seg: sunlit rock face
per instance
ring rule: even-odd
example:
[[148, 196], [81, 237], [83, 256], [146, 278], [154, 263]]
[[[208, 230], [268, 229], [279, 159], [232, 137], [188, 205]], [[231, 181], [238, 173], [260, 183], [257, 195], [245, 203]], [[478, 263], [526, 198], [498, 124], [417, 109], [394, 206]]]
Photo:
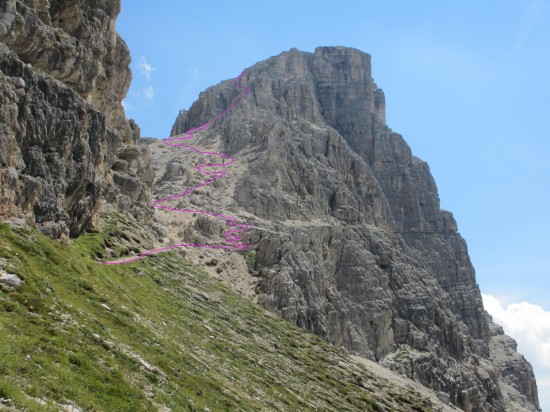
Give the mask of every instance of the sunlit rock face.
[[[245, 101], [207, 131], [201, 142], [237, 157], [238, 163], [221, 184], [192, 196], [192, 202], [198, 206], [215, 207], [217, 201], [246, 220], [251, 227], [249, 239], [256, 253], [255, 268], [260, 274], [259, 299], [266, 306], [280, 312], [284, 318], [353, 352], [373, 359], [441, 393], [442, 398], [468, 411], [538, 410], [536, 382], [530, 364], [514, 350], [486, 314], [465, 243], [450, 212], [440, 209], [437, 188], [427, 164], [413, 155], [405, 140], [386, 125], [384, 93], [373, 83], [369, 54], [345, 47], [323, 47], [310, 54], [293, 49], [248, 68], [240, 82], [251, 90]], [[240, 93], [229, 80], [204, 91], [188, 111], [181, 111], [171, 132], [177, 134], [202, 124], [223, 111]], [[180, 160], [177, 174], [157, 182], [157, 192], [167, 196], [181, 182], [190, 183], [194, 164]]]
[[[126, 118], [121, 102], [126, 94], [131, 81], [130, 56], [127, 46], [115, 31], [115, 20], [120, 10], [120, 1], [37, 0], [33, 1], [6, 0], [0, 3], [0, 185], [0, 216], [24, 221], [38, 226], [41, 231], [53, 237], [79, 234], [85, 227], [91, 226], [105, 199], [116, 208], [129, 211], [144, 222], [150, 220], [151, 212], [145, 204], [149, 199], [151, 176], [147, 148], [138, 146], [139, 128]], [[112, 164], [126, 162], [129, 167], [112, 170]]]

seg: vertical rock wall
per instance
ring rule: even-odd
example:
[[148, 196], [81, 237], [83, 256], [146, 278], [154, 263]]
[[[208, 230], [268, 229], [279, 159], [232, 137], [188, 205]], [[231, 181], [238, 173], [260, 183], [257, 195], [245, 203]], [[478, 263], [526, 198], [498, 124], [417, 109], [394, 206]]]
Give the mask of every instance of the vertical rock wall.
[[138, 145], [139, 127], [126, 119], [121, 102], [126, 94], [131, 81], [130, 56], [127, 46], [115, 31], [115, 20], [120, 10], [120, 0], [87, 1], [69, 0], [5, 0], [0, 3], [0, 182], [0, 194], [6, 201], [0, 207], [0, 217], [24, 219], [52, 237], [78, 234], [92, 223], [104, 199], [118, 208], [130, 211], [142, 221], [150, 220], [151, 212], [147, 207], [152, 179], [147, 149]]
[[[207, 133], [204, 142], [217, 142], [222, 150], [235, 154], [242, 166], [233, 171], [231, 183], [217, 189], [233, 201], [228, 208], [245, 214], [252, 229], [250, 240], [256, 251], [255, 269], [260, 273], [260, 300], [290, 321], [356, 353], [370, 357], [442, 393], [444, 398], [468, 411], [538, 410], [535, 379], [530, 365], [507, 344], [485, 313], [466, 245], [450, 212], [440, 209], [437, 187], [426, 163], [413, 156], [404, 139], [385, 124], [385, 96], [371, 78], [370, 55], [345, 47], [323, 47], [310, 54], [293, 49], [247, 69], [242, 83], [251, 89], [250, 97]], [[187, 112], [181, 112], [173, 128], [174, 135], [202, 123], [223, 111], [239, 93], [228, 81], [206, 90]]]

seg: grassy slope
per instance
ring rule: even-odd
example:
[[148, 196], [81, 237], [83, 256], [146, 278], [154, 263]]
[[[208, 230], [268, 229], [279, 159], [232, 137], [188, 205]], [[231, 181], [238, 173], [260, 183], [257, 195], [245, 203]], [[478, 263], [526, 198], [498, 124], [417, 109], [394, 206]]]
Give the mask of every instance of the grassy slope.
[[14, 291], [0, 290], [0, 398], [11, 398], [16, 408], [22, 410], [59, 410], [60, 405], [73, 404], [84, 410], [109, 411], [160, 410], [164, 406], [173, 410], [375, 410], [378, 403], [391, 410], [428, 410], [415, 393], [393, 387], [356, 364], [342, 351], [270, 314], [190, 265], [176, 252], [160, 254], [132, 264], [106, 267], [95, 262], [92, 257], [104, 253], [104, 243], [111, 241], [107, 234], [89, 233], [76, 240], [69, 246], [63, 246], [33, 231], [13, 230], [0, 223], [0, 258], [7, 260], [6, 270], [24, 279], [24, 285]]

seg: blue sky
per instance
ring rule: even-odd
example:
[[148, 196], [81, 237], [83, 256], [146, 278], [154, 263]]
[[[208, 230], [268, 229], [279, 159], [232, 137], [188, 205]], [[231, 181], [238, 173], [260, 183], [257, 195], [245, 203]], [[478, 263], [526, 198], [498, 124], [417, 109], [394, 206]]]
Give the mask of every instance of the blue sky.
[[[312, 52], [317, 46], [340, 45], [354, 47], [372, 54], [373, 78], [386, 94], [388, 126], [403, 135], [415, 154], [428, 162], [439, 188], [443, 208], [453, 211], [461, 233], [467, 241], [482, 292], [497, 298], [503, 308], [523, 301], [539, 306], [550, 315], [550, 213], [550, 142], [549, 138], [550, 96], [550, 1], [500, 0], [454, 2], [416, 1], [281, 1], [263, 2], [245, 0], [238, 2], [215, 1], [187, 2], [165, 0], [154, 4], [144, 0], [122, 0], [122, 11], [116, 26], [130, 48], [133, 58], [134, 81], [125, 102], [128, 116], [136, 119], [144, 136], [167, 137], [179, 109], [188, 108], [202, 90], [240, 73], [244, 68], [293, 47]], [[550, 365], [546, 365], [549, 378], [546, 392], [550, 392]], [[550, 331], [540, 339], [550, 339]]]

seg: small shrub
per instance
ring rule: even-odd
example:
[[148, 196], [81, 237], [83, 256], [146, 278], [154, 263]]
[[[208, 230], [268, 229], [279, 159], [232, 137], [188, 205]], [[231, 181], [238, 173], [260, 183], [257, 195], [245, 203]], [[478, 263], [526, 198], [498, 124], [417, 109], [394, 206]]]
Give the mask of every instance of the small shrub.
[[254, 273], [254, 272], [256, 268], [256, 254], [255, 250], [250, 250], [245, 253], [245, 260], [250, 273]]

